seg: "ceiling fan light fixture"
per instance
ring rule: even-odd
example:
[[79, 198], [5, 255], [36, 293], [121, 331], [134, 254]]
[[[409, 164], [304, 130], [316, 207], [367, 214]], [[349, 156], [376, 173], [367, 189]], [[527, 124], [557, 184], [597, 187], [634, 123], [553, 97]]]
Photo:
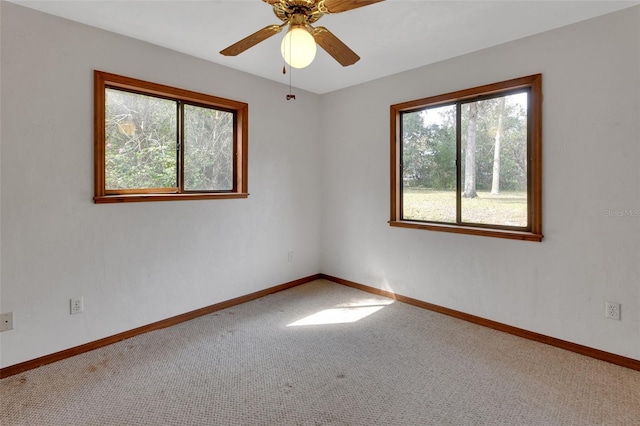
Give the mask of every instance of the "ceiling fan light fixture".
[[283, 58], [287, 64], [294, 68], [304, 68], [311, 64], [315, 57], [317, 48], [316, 43], [313, 37], [303, 25], [292, 26], [283, 39], [281, 45], [281, 53]]

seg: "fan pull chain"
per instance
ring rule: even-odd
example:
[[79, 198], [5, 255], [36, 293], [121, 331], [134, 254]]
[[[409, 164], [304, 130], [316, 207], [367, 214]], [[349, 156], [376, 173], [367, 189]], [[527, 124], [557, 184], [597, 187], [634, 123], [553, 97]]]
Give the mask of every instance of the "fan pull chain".
[[[291, 93], [292, 91], [292, 67], [293, 66], [289, 65], [289, 92], [286, 96], [287, 101], [296, 99], [295, 95]], [[291, 62], [291, 42], [289, 45], [289, 62]], [[283, 63], [283, 74], [286, 74], [286, 60], [284, 65]]]
[[289, 100], [294, 100], [296, 99], [295, 95], [291, 93], [292, 91], [292, 85], [291, 81], [292, 77], [292, 68], [290, 65], [289, 70], [289, 92], [286, 96], [286, 99]]

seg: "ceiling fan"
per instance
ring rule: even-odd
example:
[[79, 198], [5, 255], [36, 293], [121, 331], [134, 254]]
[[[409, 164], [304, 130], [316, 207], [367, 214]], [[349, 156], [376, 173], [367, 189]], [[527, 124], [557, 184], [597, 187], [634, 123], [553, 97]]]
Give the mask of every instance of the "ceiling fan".
[[281, 45], [281, 52], [283, 57], [288, 64], [296, 68], [302, 68], [310, 64], [314, 57], [317, 44], [343, 66], [348, 66], [357, 62], [361, 58], [325, 27], [312, 27], [312, 24], [319, 20], [324, 14], [333, 14], [347, 11], [379, 2], [385, 0], [262, 0], [272, 6], [275, 14], [283, 23], [279, 25], [270, 25], [254, 33], [219, 52], [226, 56], [235, 56], [276, 34], [280, 33], [284, 27], [289, 26], [289, 30]]

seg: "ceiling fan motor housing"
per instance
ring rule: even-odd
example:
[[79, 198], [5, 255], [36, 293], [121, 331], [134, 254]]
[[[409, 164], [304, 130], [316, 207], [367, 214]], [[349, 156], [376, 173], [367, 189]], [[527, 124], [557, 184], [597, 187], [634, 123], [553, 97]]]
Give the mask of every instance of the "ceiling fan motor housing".
[[322, 17], [324, 13], [320, 11], [319, 6], [314, 0], [289, 0], [273, 3], [273, 9], [274, 13], [282, 22], [289, 23], [293, 25], [299, 25], [312, 24]]

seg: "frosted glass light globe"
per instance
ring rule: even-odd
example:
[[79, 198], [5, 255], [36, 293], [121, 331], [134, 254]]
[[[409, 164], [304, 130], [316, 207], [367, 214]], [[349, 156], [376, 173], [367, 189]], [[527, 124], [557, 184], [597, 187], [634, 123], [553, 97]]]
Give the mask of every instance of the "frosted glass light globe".
[[303, 68], [309, 65], [315, 57], [316, 53], [316, 44], [312, 35], [303, 27], [297, 26], [288, 31], [281, 43], [281, 54], [286, 63], [295, 68]]

